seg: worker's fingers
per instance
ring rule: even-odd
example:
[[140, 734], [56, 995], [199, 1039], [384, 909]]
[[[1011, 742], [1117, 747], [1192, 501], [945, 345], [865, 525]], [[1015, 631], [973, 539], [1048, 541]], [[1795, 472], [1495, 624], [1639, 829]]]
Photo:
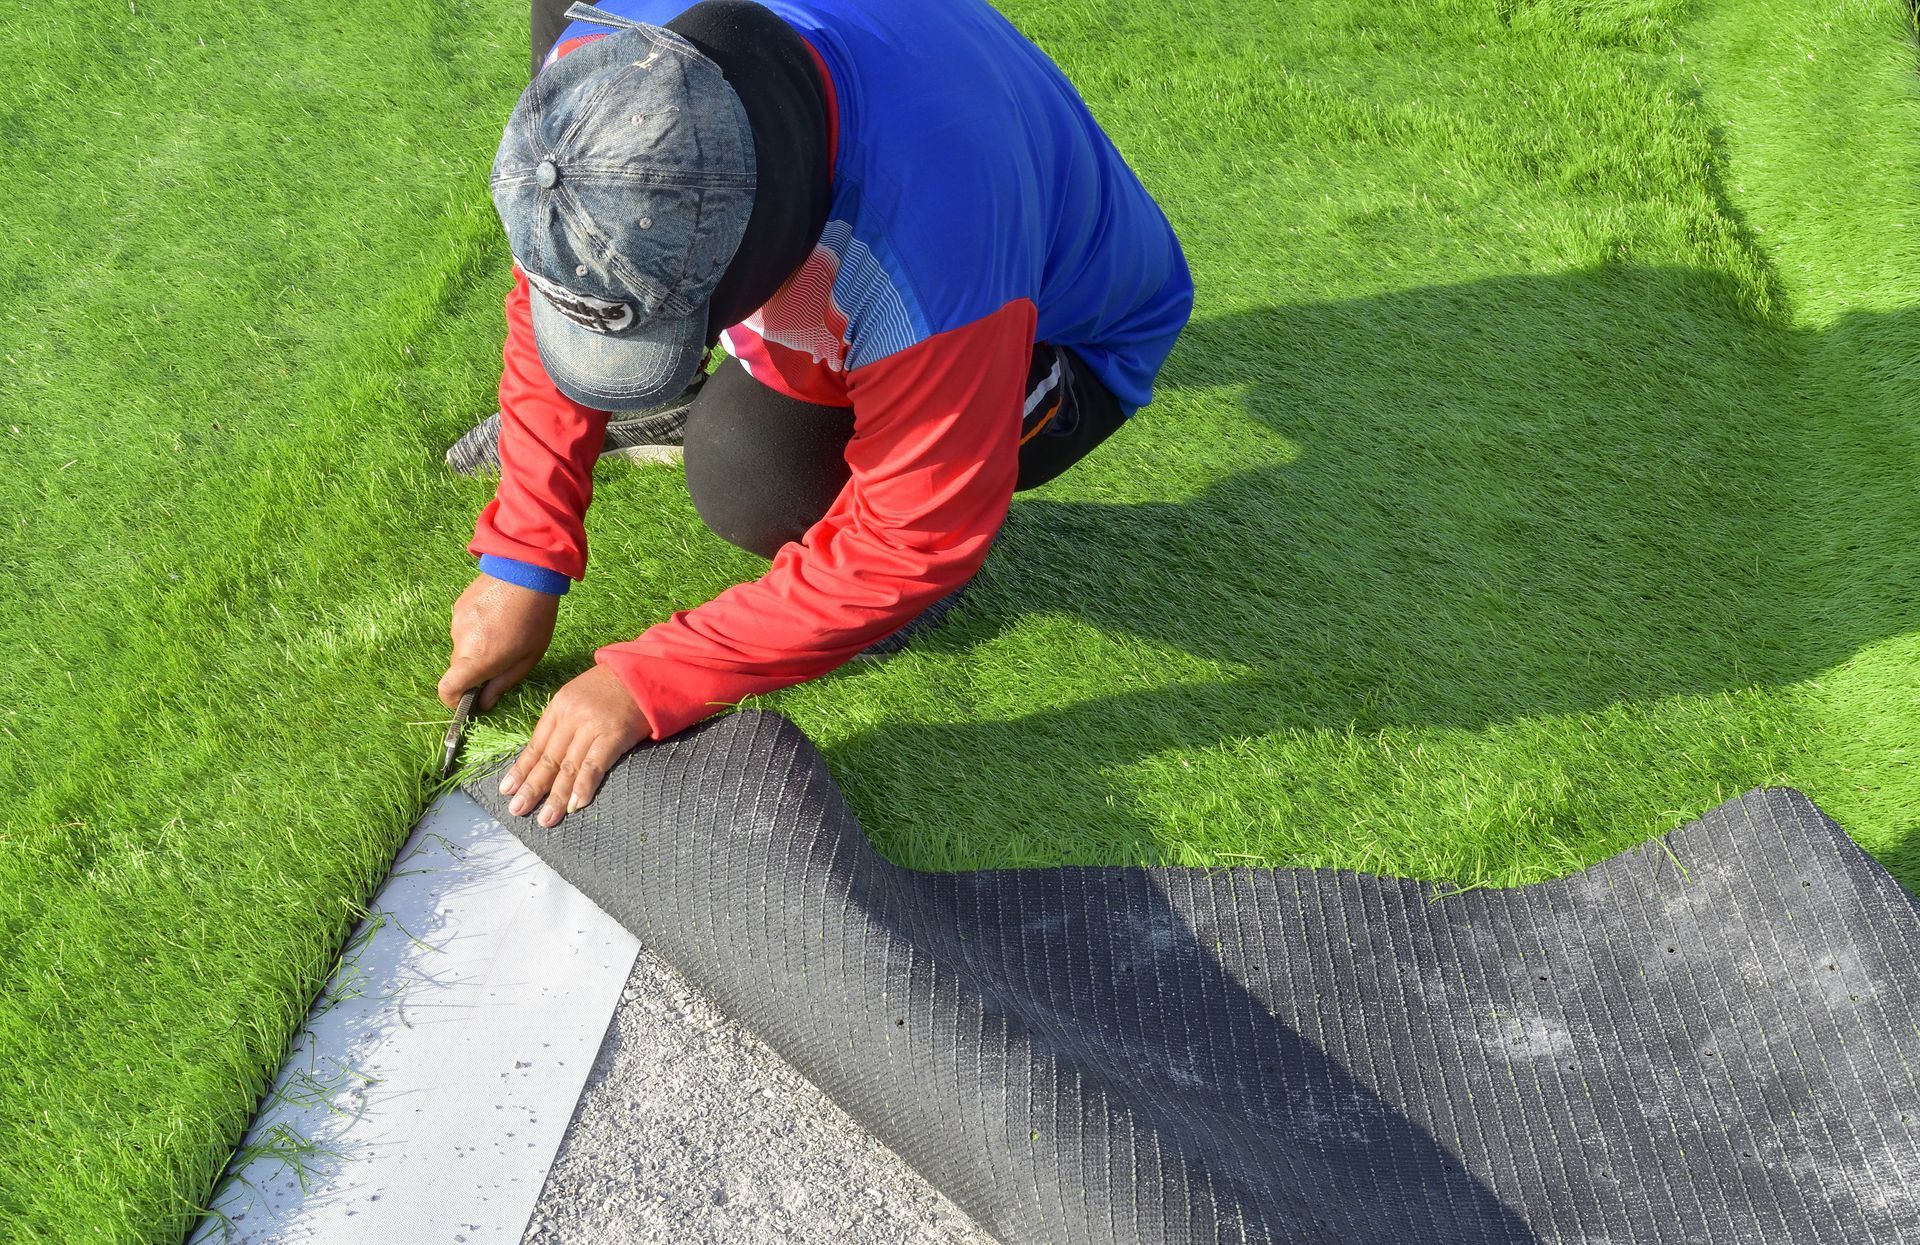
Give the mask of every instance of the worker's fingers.
[[522, 661], [486, 681], [477, 705], [478, 712], [489, 712], [502, 696], [523, 680], [538, 662], [537, 656]]
[[648, 736], [648, 724], [630, 692], [606, 668], [595, 665], [553, 695], [532, 738], [501, 784], [501, 793], [511, 796], [511, 813], [526, 817], [544, 798], [547, 806], [540, 814], [541, 825], [551, 826], [592, 799], [602, 778], [620, 754]]
[[546, 723], [543, 715], [529, 740], [503, 774], [498, 789], [503, 796], [511, 796], [519, 788], [537, 755], [535, 743], [541, 740], [545, 732]]
[[481, 713], [491, 710], [501, 697], [526, 677], [538, 663], [541, 653], [530, 653], [501, 668], [498, 662], [486, 663], [456, 654], [437, 686], [438, 697], [450, 708], [454, 708], [462, 694], [477, 685], [482, 686], [483, 690], [476, 707]]
[[458, 701], [463, 694], [481, 680], [483, 674], [475, 668], [476, 663], [455, 659], [437, 684], [437, 697], [450, 709], [456, 708]]
[[513, 796], [510, 810], [514, 816], [524, 816], [530, 813], [549, 792], [561, 775], [565, 754], [557, 749], [559, 745], [550, 741], [548, 749], [541, 754]]
[[584, 808], [592, 802], [608, 771], [621, 754], [618, 739], [602, 735], [593, 740], [581, 760], [575, 775], [572, 794], [565, 810], [570, 813]]
[[538, 817], [539, 823], [549, 828], [556, 825], [568, 812], [575, 811], [572, 802], [580, 771], [597, 737], [592, 729], [581, 729], [576, 731], [560, 763], [545, 804]]
[[524, 815], [546, 792], [557, 767], [557, 758], [550, 756], [556, 744], [566, 742], [555, 739], [561, 728], [550, 703], [527, 744], [513, 763], [500, 786], [501, 794], [513, 797], [509, 806], [510, 812], [516, 816]]

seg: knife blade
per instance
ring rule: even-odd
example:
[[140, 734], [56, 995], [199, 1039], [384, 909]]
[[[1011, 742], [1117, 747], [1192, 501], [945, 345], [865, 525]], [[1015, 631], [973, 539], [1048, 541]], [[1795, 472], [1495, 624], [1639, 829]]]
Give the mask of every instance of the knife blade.
[[477, 686], [464, 692], [458, 701], [454, 716], [443, 739], [443, 753], [439, 776], [443, 782], [452, 772], [453, 764], [462, 744], [466, 725], [481, 688]]

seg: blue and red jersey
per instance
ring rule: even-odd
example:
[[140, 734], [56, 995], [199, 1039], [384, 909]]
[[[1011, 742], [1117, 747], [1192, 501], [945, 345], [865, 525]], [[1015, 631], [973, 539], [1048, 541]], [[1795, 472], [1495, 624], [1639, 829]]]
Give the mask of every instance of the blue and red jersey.
[[[1024, 382], [1036, 340], [1073, 347], [1131, 415], [1151, 399], [1153, 382], [1191, 312], [1194, 287], [1170, 224], [1056, 65], [983, 0], [759, 0], [806, 41], [827, 85], [832, 169], [830, 218], [811, 256], [762, 308], [721, 336], [753, 378], [796, 399], [852, 408], [851, 479], [819, 524], [777, 552], [766, 574], [596, 653], [634, 695], [659, 739], [739, 700], [826, 674], [972, 577], [1007, 514], [1016, 475]], [[583, 517], [607, 417], [562, 396], [543, 372], [532, 339], [526, 276], [515, 266], [500, 394], [502, 479], [468, 549], [551, 576], [582, 579], [586, 560]], [[602, 0], [603, 11], [662, 25], [686, 8], [675, 0]], [[579, 21], [563, 30], [547, 62], [608, 31]]]

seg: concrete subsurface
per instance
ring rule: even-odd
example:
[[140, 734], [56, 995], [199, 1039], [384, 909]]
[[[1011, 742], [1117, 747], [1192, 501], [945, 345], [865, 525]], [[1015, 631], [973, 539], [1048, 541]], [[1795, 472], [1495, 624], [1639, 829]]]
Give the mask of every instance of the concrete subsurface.
[[800, 1242], [842, 1245], [991, 1245], [992, 1239], [759, 1041], [720, 1014], [662, 963], [640, 953], [537, 1205], [526, 1245], [638, 1245], [643, 1242]]

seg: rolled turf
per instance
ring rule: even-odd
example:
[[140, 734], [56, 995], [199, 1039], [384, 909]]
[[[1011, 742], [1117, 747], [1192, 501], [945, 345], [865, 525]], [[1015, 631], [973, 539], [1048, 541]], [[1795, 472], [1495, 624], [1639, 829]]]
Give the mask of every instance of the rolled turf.
[[[1478, 885], [1509, 885], [1576, 870], [1763, 782], [1803, 788], [1911, 887], [1920, 879], [1920, 547], [1920, 83], [1911, 13], [1897, 0], [1573, 3], [1309, 4], [1223, 16], [1217, 5], [1024, 2], [1006, 9], [1071, 75], [1176, 224], [1194, 268], [1200, 303], [1155, 404], [1083, 466], [1018, 502], [977, 586], [943, 630], [903, 657], [764, 699], [813, 735], [884, 853], [920, 868], [1125, 861], [1337, 865]], [[143, 0], [89, 11], [17, 8], [0, 22], [8, 185], [0, 266], [0, 586], [0, 1237], [23, 1242], [173, 1240], [191, 1223], [309, 1002], [427, 795], [448, 606], [473, 569], [462, 548], [489, 486], [446, 476], [440, 451], [494, 405], [507, 255], [484, 185], [499, 129], [525, 79], [524, 9], [445, 0], [300, 11]], [[593, 650], [760, 568], [704, 531], [674, 469], [607, 469], [589, 525], [594, 557], [536, 680], [500, 716], [521, 730]]]

